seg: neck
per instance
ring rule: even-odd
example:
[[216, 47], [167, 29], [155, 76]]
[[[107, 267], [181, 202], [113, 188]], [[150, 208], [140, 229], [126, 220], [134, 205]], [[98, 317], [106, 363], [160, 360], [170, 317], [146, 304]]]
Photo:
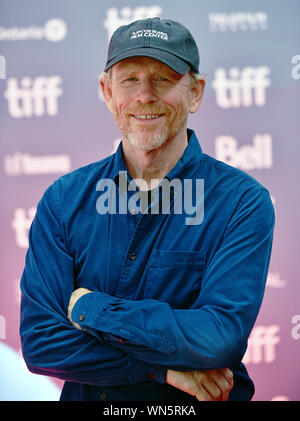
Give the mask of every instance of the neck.
[[124, 159], [131, 177], [136, 180], [136, 182], [140, 190], [150, 190], [156, 187], [164, 176], [174, 167], [182, 155], [188, 143], [186, 126], [173, 138], [168, 140], [159, 148], [149, 151], [145, 151], [132, 145], [125, 137], [122, 138], [122, 142]]

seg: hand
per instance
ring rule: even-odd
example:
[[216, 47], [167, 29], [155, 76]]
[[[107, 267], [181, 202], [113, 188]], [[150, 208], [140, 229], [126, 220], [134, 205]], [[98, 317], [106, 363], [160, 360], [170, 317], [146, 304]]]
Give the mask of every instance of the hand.
[[93, 291], [91, 291], [85, 288], [78, 288], [72, 292], [69, 302], [68, 309], [68, 318], [74, 327], [80, 330], [81, 330], [81, 328], [79, 324], [72, 321], [71, 315], [73, 308], [75, 305], [78, 299], [82, 297], [84, 295]]
[[223, 369], [215, 370], [191, 371], [187, 372], [168, 370], [166, 380], [167, 383], [195, 397], [200, 401], [227, 401], [228, 399], [229, 393], [233, 387], [233, 374], [229, 368], [221, 368]]

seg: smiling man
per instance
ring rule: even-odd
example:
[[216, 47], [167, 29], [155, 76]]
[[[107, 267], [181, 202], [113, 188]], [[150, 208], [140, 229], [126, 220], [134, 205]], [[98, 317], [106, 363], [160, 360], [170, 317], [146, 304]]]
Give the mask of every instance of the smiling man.
[[[122, 134], [122, 140], [115, 154], [77, 170], [58, 179], [48, 188], [40, 202], [30, 230], [26, 264], [22, 278], [21, 338], [24, 357], [30, 371], [65, 379], [61, 400], [144, 400], [196, 402], [210, 400], [250, 400], [254, 392], [254, 385], [241, 361], [247, 347], [247, 341], [262, 302], [271, 251], [274, 222], [274, 212], [268, 191], [250, 176], [203, 153], [195, 133], [187, 128], [188, 114], [198, 111], [206, 83], [199, 73], [199, 53], [194, 38], [184, 26], [175, 21], [152, 18], [138, 21], [119, 28], [111, 38], [105, 70], [99, 80], [107, 106]], [[135, 192], [130, 188], [134, 182], [143, 209], [127, 207], [130, 211], [99, 212], [97, 205], [99, 186], [103, 180], [111, 180], [109, 196], [113, 196], [114, 211], [125, 194], [129, 204]], [[190, 225], [186, 223], [187, 207], [175, 207], [188, 189], [196, 190], [190, 182], [204, 182], [204, 197], [197, 197], [196, 206], [205, 206], [205, 215], [201, 223]], [[176, 189], [168, 189], [169, 213], [150, 211], [163, 201], [161, 188], [167, 180]]]

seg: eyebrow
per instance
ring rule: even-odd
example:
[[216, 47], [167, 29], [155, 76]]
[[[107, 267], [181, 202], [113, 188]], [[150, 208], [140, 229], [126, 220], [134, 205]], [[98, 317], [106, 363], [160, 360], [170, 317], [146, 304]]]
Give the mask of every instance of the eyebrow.
[[[166, 68], [159, 69], [154, 70], [152, 73], [153, 76], [158, 75], [166, 77], [168, 77], [177, 81], [181, 80], [182, 79], [184, 75], [180, 74], [176, 72], [171, 69], [164, 69]], [[120, 70], [118, 75], [117, 73], [117, 80], [120, 80], [124, 78], [127, 78], [135, 76], [140, 72], [140, 69], [136, 68], [127, 69], [121, 70]]]

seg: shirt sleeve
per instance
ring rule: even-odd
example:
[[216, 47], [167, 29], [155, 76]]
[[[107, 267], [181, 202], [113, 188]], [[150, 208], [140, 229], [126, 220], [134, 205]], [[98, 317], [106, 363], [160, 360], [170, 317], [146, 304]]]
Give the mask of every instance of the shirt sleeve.
[[268, 191], [263, 188], [255, 188], [246, 192], [241, 199], [224, 233], [221, 243], [206, 267], [201, 282], [201, 291], [192, 309], [172, 309], [167, 303], [149, 299], [134, 301], [113, 297], [101, 292], [87, 294], [79, 299], [73, 309], [72, 319], [88, 329], [95, 337], [100, 331], [104, 340], [140, 360], [174, 369], [215, 369], [231, 365], [241, 360], [246, 349], [247, 341], [259, 312], [264, 292], [271, 252], [275, 217], [274, 210]]
[[[37, 212], [30, 229], [29, 236], [29, 248], [26, 255], [26, 262], [21, 281], [22, 298], [21, 307], [20, 332], [23, 356], [30, 371], [34, 373], [51, 376], [66, 380], [94, 385], [124, 385], [147, 381], [165, 382], [166, 370], [137, 360], [127, 354], [125, 350], [117, 348], [73, 327], [67, 318], [67, 310], [70, 297], [74, 287], [73, 264], [73, 258], [68, 252], [64, 239], [63, 230], [59, 220], [58, 203], [58, 183], [54, 183], [45, 193], [38, 205]], [[150, 372], [152, 380], [148, 378]]]

